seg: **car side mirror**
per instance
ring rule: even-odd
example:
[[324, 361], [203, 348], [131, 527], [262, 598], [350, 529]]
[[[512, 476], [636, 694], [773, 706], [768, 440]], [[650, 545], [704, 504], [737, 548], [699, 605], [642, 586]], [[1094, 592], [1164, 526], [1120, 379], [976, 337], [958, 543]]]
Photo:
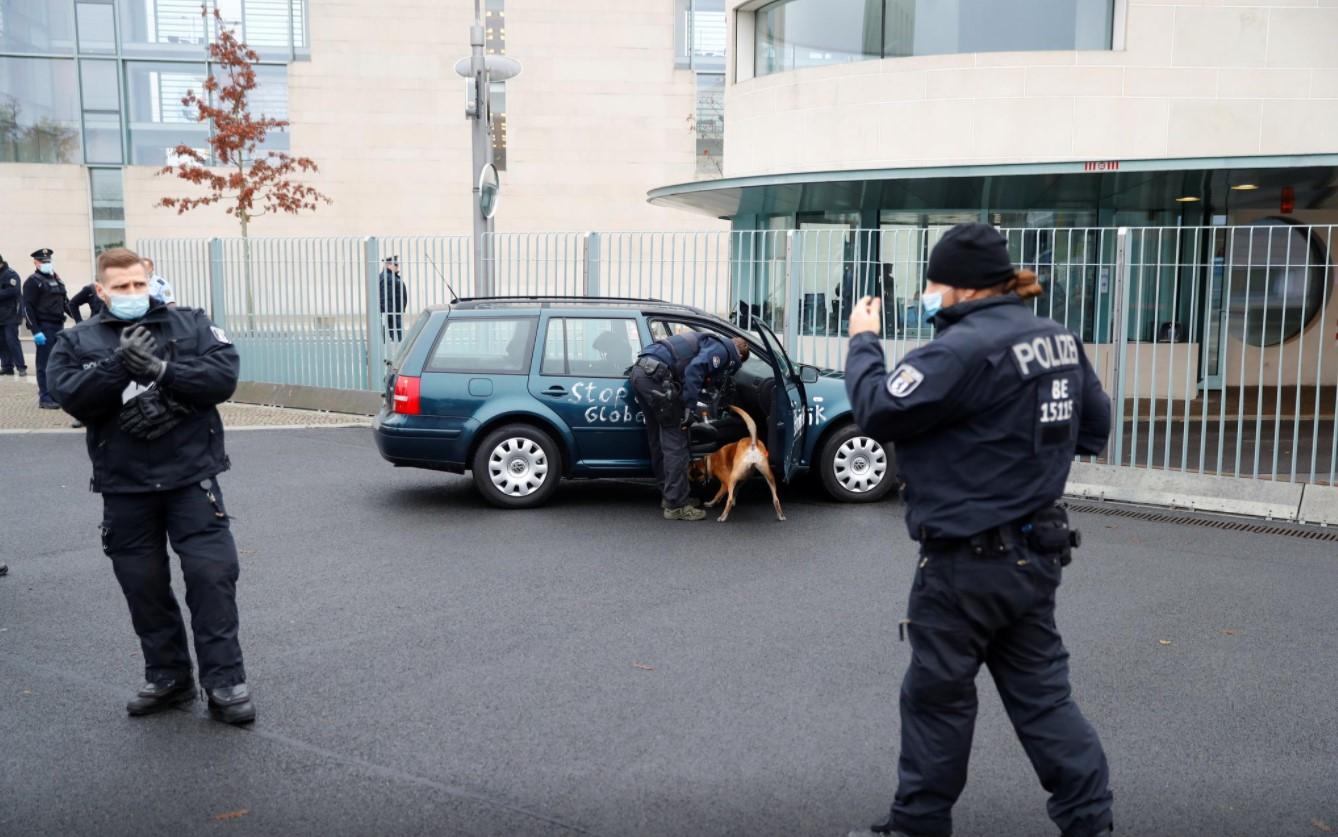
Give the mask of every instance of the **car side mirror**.
[[820, 372], [818, 368], [810, 365], [800, 365], [800, 381], [805, 384], [813, 384], [818, 382], [820, 378]]

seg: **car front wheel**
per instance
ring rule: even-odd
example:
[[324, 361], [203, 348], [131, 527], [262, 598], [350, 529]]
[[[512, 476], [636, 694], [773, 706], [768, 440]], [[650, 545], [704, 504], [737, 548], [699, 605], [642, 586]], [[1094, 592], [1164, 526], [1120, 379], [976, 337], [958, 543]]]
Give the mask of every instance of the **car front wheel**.
[[488, 434], [475, 453], [472, 464], [472, 474], [476, 488], [490, 504], [503, 508], [516, 509], [537, 507], [547, 502], [556, 490], [560, 479], [560, 455], [557, 445], [549, 434], [531, 425], [514, 424], [501, 427]]
[[896, 486], [895, 463], [891, 449], [863, 433], [853, 423], [838, 430], [825, 442], [819, 455], [819, 471], [824, 488], [832, 498], [843, 502], [868, 503], [883, 499]]

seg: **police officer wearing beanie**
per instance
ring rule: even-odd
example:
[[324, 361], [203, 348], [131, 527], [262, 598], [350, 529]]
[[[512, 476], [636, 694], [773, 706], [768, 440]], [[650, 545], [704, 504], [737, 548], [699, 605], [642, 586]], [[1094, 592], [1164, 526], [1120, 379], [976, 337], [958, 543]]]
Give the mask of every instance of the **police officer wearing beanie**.
[[62, 280], [52, 264], [53, 249], [43, 248], [30, 253], [35, 269], [25, 282], [23, 288], [24, 318], [36, 346], [36, 364], [39, 404], [42, 409], [59, 409], [59, 404], [53, 399], [46, 374], [47, 363], [57, 336], [64, 328], [65, 319], [69, 311], [68, 293]]
[[706, 407], [697, 401], [704, 386], [721, 386], [749, 357], [749, 345], [741, 338], [726, 339], [707, 332], [687, 331], [652, 343], [640, 353], [629, 374], [629, 386], [635, 394], [645, 419], [652, 467], [661, 491], [664, 519], [695, 521], [705, 519], [705, 512], [691, 503], [688, 473], [690, 456], [688, 430]]
[[1110, 429], [1110, 405], [1077, 337], [1052, 320], [1036, 316], [1024, 301], [1042, 292], [1033, 273], [1013, 268], [1004, 238], [990, 225], [975, 223], [949, 229], [930, 256], [922, 304], [937, 329], [934, 340], [912, 351], [888, 373], [878, 332], [882, 318], [878, 299], [865, 298], [851, 316], [846, 385], [859, 427], [881, 441], [895, 443], [906, 494], [908, 528], [921, 553], [910, 593], [907, 625], [912, 654], [900, 694], [901, 738], [897, 788], [888, 821], [871, 828], [877, 834], [950, 835], [952, 807], [965, 785], [977, 704], [975, 681], [980, 665], [988, 667], [1006, 710], [1049, 798], [1048, 812], [1065, 837], [1088, 837], [1112, 828], [1108, 765], [1099, 739], [1070, 694], [1068, 656], [1055, 624], [1056, 589], [1079, 539], [1056, 501], [1061, 498], [1074, 454], [1097, 455], [1104, 449]]
[[93, 466], [92, 490], [103, 495], [102, 545], [125, 596], [144, 657], [146, 683], [126, 707], [130, 715], [147, 715], [193, 699], [196, 693], [185, 625], [172, 589], [166, 548], [169, 541], [181, 564], [199, 674], [212, 717], [231, 724], [248, 723], [256, 718], [239, 645], [235, 587], [239, 570], [238, 557], [217, 475], [229, 468], [217, 405], [232, 395], [239, 375], [239, 356], [229, 340], [200, 310], [166, 305], [150, 298], [148, 277], [137, 254], [118, 247], [99, 255], [96, 290], [107, 308], [59, 336], [49, 367], [52, 389], [63, 408], [87, 425], [87, 445]]
[[18, 327], [23, 315], [22, 281], [18, 273], [0, 255], [0, 375], [9, 376], [17, 373], [21, 376], [27, 376], [27, 366], [19, 338]]

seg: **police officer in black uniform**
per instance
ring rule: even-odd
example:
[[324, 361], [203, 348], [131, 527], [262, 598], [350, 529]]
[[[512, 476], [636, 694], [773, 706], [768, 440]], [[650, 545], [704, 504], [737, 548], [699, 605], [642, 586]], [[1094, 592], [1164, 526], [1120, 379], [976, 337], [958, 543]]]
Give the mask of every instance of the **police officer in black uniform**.
[[93, 281], [80, 290], [75, 296], [70, 299], [70, 313], [76, 324], [83, 320], [81, 309], [84, 305], [88, 305], [90, 318], [102, 312], [104, 306], [96, 291], [97, 283]]
[[31, 253], [35, 269], [25, 282], [23, 288], [24, 314], [27, 326], [36, 344], [36, 366], [39, 395], [39, 407], [46, 409], [59, 409], [59, 405], [52, 397], [50, 387], [45, 374], [47, 363], [57, 336], [64, 328], [64, 322], [69, 310], [68, 295], [64, 284], [52, 263], [53, 251], [49, 248], [43, 248]]
[[407, 306], [408, 300], [407, 286], [401, 275], [399, 256], [393, 256], [386, 259], [384, 268], [379, 277], [379, 298], [380, 310], [383, 316], [388, 339], [397, 343], [403, 338], [403, 314]]
[[687, 331], [655, 342], [641, 352], [629, 374], [629, 386], [636, 395], [645, 419], [652, 466], [661, 490], [663, 514], [669, 520], [702, 520], [706, 513], [691, 503], [688, 475], [689, 461], [688, 428], [706, 407], [697, 403], [704, 386], [719, 386], [737, 371], [750, 354], [748, 344], [740, 338], [727, 340], [711, 333]]
[[171, 307], [150, 298], [144, 267], [135, 253], [119, 248], [106, 251], [98, 259], [98, 291], [107, 309], [59, 336], [49, 368], [53, 392], [64, 409], [87, 424], [87, 445], [93, 465], [92, 490], [103, 494], [102, 544], [126, 598], [144, 656], [146, 684], [126, 707], [130, 715], [150, 714], [196, 697], [185, 626], [171, 587], [167, 547], [169, 540], [182, 565], [199, 675], [213, 717], [228, 723], [248, 723], [256, 718], [239, 645], [235, 586], [240, 568], [217, 475], [229, 468], [217, 404], [231, 396], [237, 383], [240, 357], [225, 335], [198, 309]]
[[1062, 495], [1074, 454], [1095, 455], [1104, 449], [1110, 428], [1110, 405], [1077, 337], [1052, 320], [1035, 316], [1023, 300], [1041, 293], [1034, 274], [1013, 268], [1004, 238], [987, 224], [965, 224], [950, 229], [931, 253], [922, 305], [938, 330], [933, 341], [911, 352], [888, 374], [879, 337], [880, 303], [867, 297], [852, 315], [846, 385], [859, 427], [878, 440], [895, 443], [906, 496], [909, 536], [919, 542], [920, 558], [911, 591], [907, 624], [913, 654], [902, 685], [899, 781], [889, 819], [871, 830], [879, 834], [950, 835], [952, 807], [965, 785], [977, 703], [974, 681], [982, 663], [989, 669], [1005, 707], [1044, 788], [1050, 793], [1048, 812], [1065, 837], [1088, 837], [1112, 828], [1108, 765], [1099, 738], [1070, 695], [1068, 656], [1054, 621], [1056, 589], [1078, 539], [1057, 501]]
[[17, 328], [23, 317], [22, 280], [18, 273], [0, 255], [0, 375], [9, 376], [14, 375], [17, 369], [19, 376], [26, 376], [27, 368]]

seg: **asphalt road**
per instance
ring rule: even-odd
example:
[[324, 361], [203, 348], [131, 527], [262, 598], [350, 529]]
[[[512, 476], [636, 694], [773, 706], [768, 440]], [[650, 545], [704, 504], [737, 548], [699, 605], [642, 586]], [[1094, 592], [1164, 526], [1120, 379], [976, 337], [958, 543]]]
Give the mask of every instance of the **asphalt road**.
[[[127, 718], [122, 705], [138, 685], [142, 665], [122, 598], [95, 535], [101, 503], [87, 491], [88, 463], [77, 435], [0, 437], [0, 556], [12, 569], [0, 582], [0, 834], [471, 835], [839, 835], [883, 816], [895, 779], [898, 685], [909, 651], [895, 640], [914, 560], [895, 504], [839, 507], [796, 487], [782, 492], [789, 522], [777, 523], [763, 494], [751, 490], [728, 524], [663, 522], [650, 487], [625, 481], [568, 485], [544, 511], [502, 513], [483, 506], [465, 478], [392, 469], [377, 457], [367, 430], [241, 431], [228, 437], [235, 469], [221, 479], [242, 552], [242, 640], [261, 718], [249, 731], [210, 723], [200, 705], [148, 719]], [[1071, 650], [1076, 695], [1109, 749], [1120, 835], [1320, 835], [1338, 829], [1338, 550], [1332, 544], [1084, 514], [1087, 543], [1061, 589], [1059, 620]], [[957, 810], [958, 835], [1053, 835], [1042, 792], [985, 676], [969, 784]]]

